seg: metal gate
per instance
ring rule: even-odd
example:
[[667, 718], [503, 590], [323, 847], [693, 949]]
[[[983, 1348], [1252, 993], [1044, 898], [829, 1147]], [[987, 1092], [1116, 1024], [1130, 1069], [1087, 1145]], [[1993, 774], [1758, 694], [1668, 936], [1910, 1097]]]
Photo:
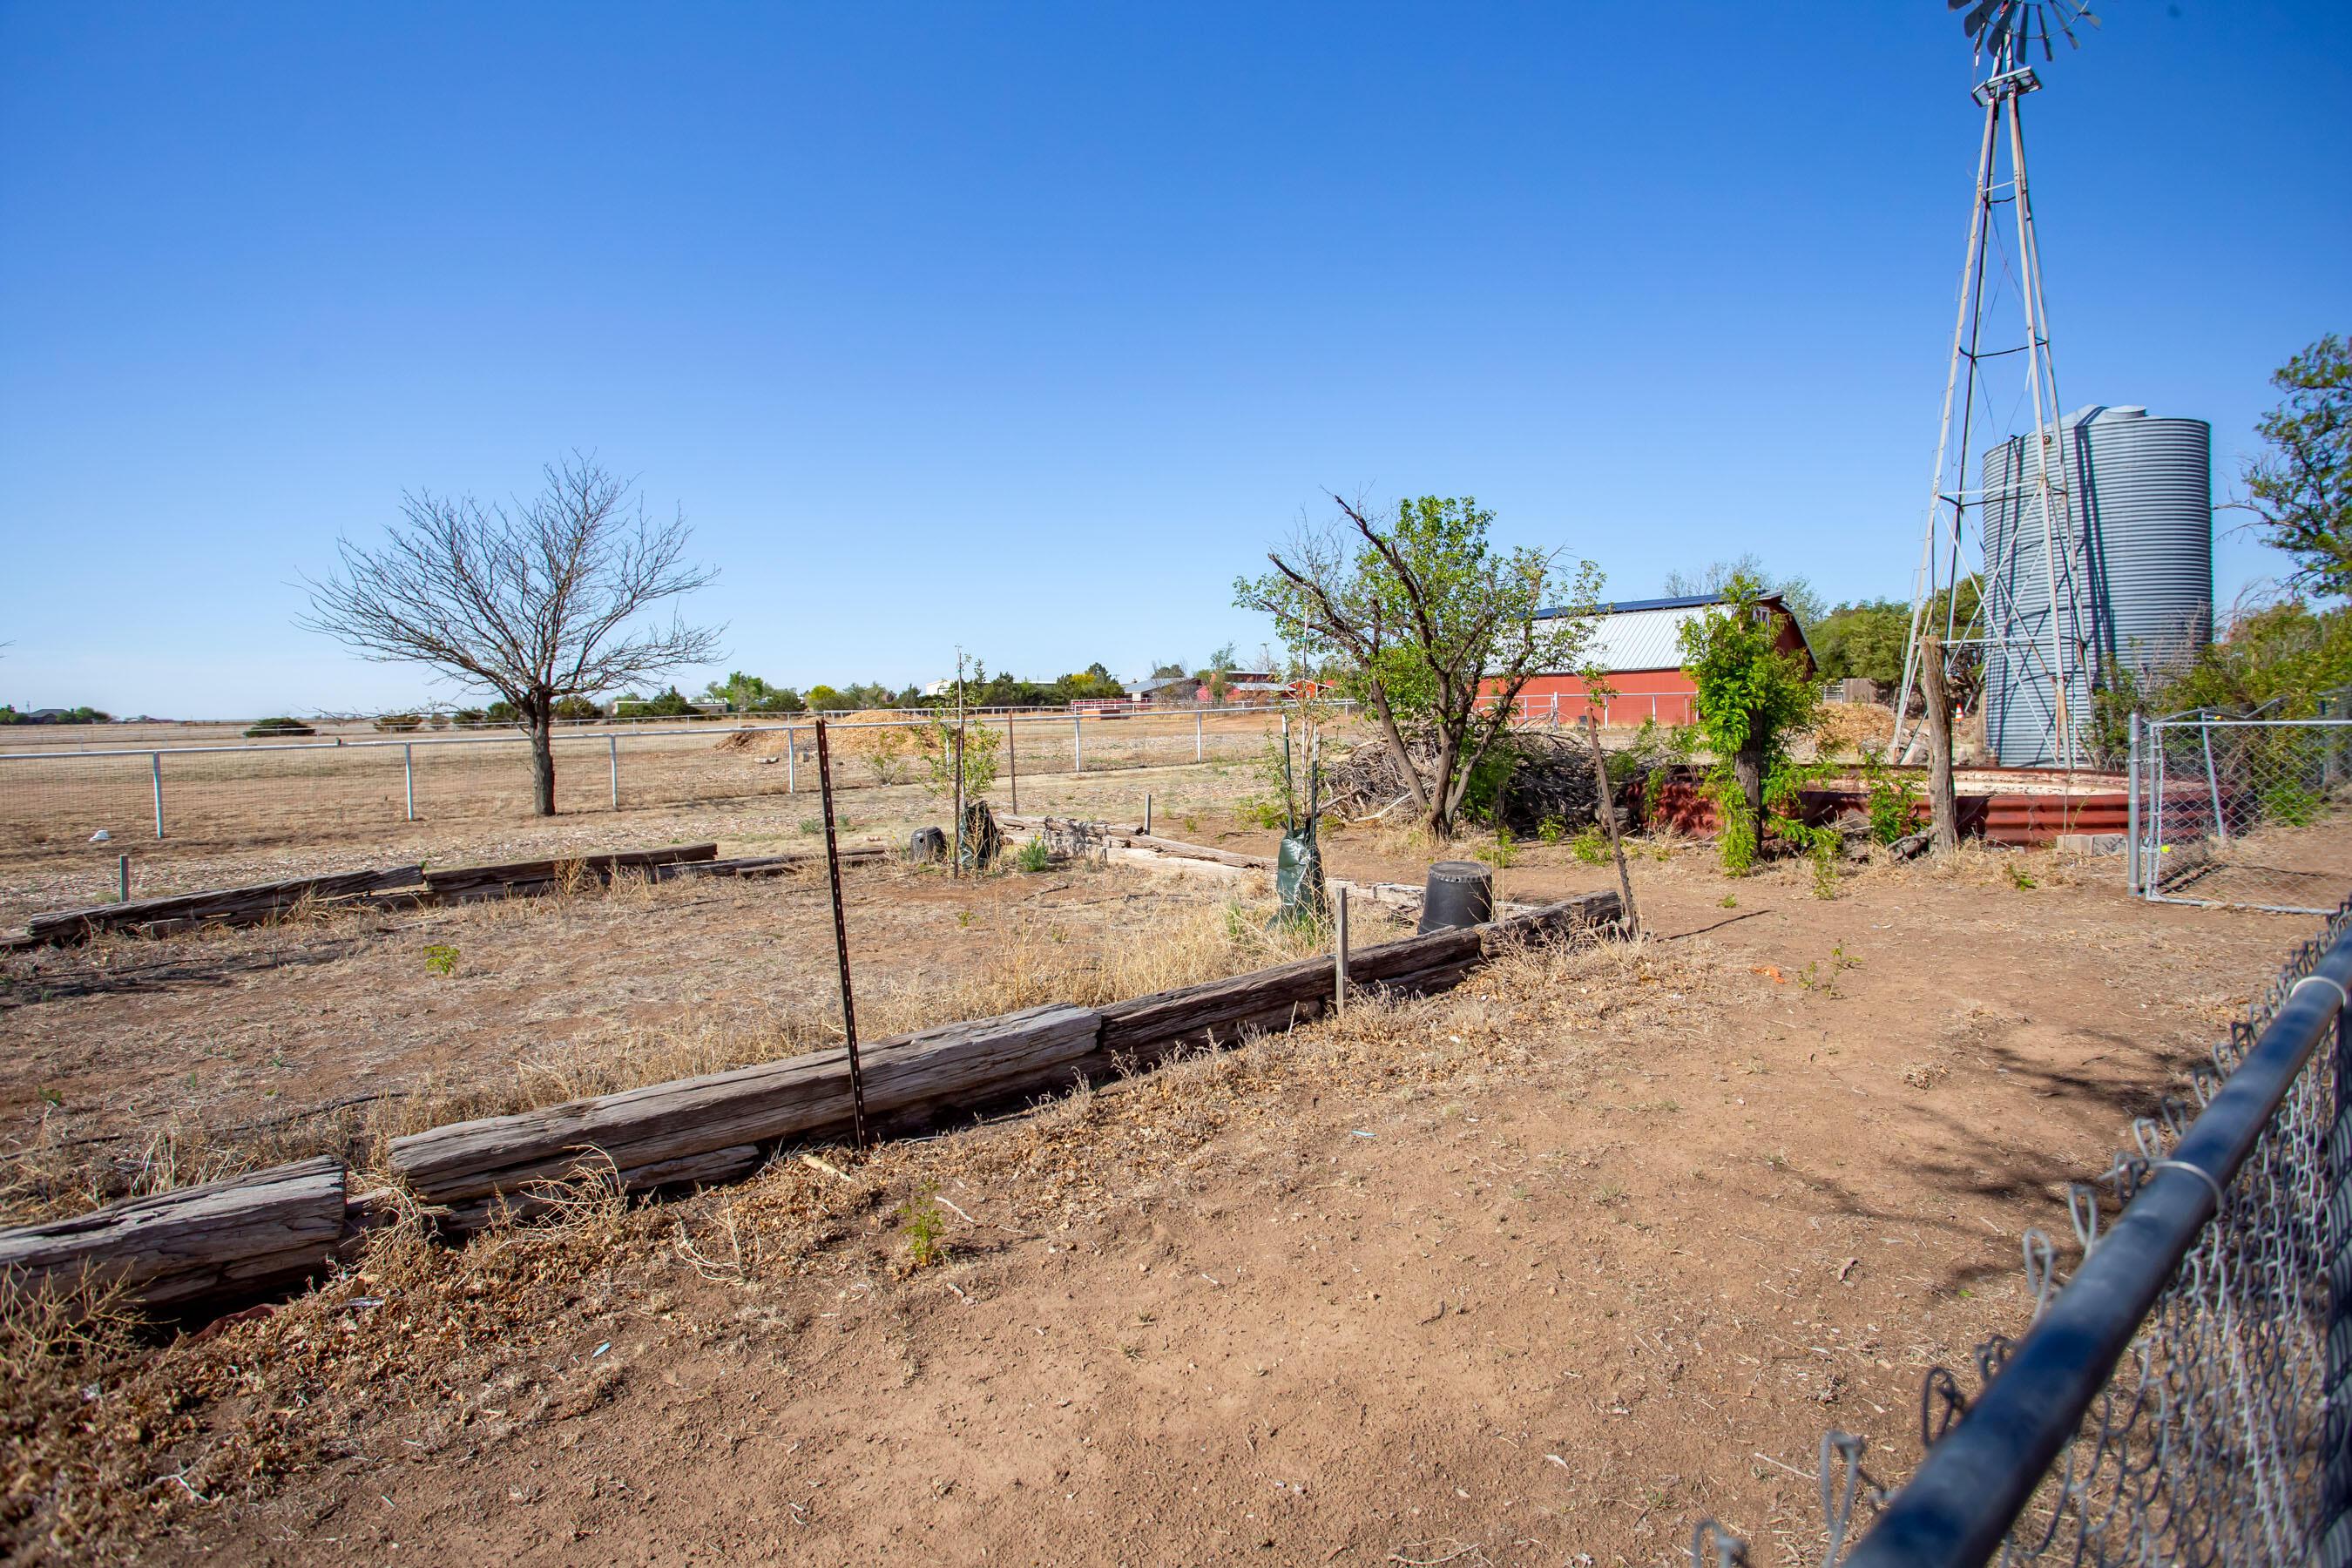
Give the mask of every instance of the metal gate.
[[2126, 842], [2126, 873], [2130, 889], [2152, 900], [2304, 913], [2332, 913], [2352, 890], [2352, 835], [2317, 831], [2352, 816], [2352, 719], [2267, 720], [2193, 712], [2132, 722], [2130, 765], [2131, 816]]

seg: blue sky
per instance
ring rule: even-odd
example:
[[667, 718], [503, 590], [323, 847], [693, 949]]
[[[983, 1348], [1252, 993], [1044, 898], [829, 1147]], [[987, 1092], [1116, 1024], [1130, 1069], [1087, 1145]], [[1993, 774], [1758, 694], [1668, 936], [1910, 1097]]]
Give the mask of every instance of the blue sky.
[[[434, 690], [419, 670], [361, 664], [290, 624], [339, 535], [376, 536], [408, 488], [505, 495], [573, 447], [636, 475], [656, 510], [682, 507], [723, 578], [690, 608], [729, 626], [730, 664], [783, 680], [932, 678], [961, 643], [996, 667], [1045, 676], [1100, 659], [1122, 673], [1265, 635], [1229, 588], [1322, 492], [1475, 494], [1509, 536], [1600, 561], [1614, 595], [1651, 593], [1668, 571], [1751, 550], [1835, 597], [1907, 594], [1932, 450], [1976, 131], [1967, 46], [1939, 0], [1842, 5], [851, 6], [515, 5], [0, 6], [0, 485], [10, 536], [0, 595], [0, 698], [187, 716], [398, 706]], [[2089, 46], [2050, 68], [2028, 111], [2063, 397], [2210, 418], [2224, 499], [2279, 361], [2323, 331], [2352, 330], [2352, 8], [2336, 0], [2110, 0]], [[2221, 595], [2280, 569], [2243, 535], [2219, 546]]]

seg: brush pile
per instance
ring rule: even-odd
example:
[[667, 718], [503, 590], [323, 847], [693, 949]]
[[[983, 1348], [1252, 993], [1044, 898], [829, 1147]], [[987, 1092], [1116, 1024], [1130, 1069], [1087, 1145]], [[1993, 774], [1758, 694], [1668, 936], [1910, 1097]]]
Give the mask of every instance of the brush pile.
[[[1571, 834], [1598, 822], [1598, 795], [1588, 743], [1575, 731], [1517, 731], [1501, 742], [1511, 747], [1517, 763], [1500, 789], [1499, 824], [1517, 835], [1533, 836], [1548, 822], [1556, 822]], [[1332, 813], [1354, 821], [1381, 816], [1397, 821], [1410, 815], [1410, 807], [1398, 805], [1409, 797], [1410, 788], [1391, 748], [1383, 742], [1361, 744], [1328, 768], [1325, 778]], [[1433, 775], [1437, 745], [1428, 737], [1410, 737], [1406, 742], [1424, 780]], [[1639, 779], [1616, 781], [1621, 813], [1632, 804], [1624, 797], [1639, 790]]]

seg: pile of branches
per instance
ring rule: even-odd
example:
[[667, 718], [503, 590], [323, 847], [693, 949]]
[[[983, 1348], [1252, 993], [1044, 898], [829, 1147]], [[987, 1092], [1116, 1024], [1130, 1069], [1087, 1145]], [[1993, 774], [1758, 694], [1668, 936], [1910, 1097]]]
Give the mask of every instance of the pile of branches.
[[[1492, 817], [1515, 835], [1533, 836], [1548, 822], [1557, 822], [1571, 834], [1598, 823], [1598, 795], [1589, 745], [1579, 731], [1518, 731], [1497, 744], [1510, 746], [1512, 765]], [[1326, 784], [1332, 811], [1349, 820], [1405, 820], [1412, 816], [1409, 784], [1391, 746], [1383, 741], [1359, 746], [1327, 770]], [[1435, 773], [1436, 744], [1430, 738], [1408, 736], [1406, 743], [1424, 781]], [[1615, 784], [1622, 821], [1628, 820], [1629, 791], [1638, 792], [1638, 779]]]

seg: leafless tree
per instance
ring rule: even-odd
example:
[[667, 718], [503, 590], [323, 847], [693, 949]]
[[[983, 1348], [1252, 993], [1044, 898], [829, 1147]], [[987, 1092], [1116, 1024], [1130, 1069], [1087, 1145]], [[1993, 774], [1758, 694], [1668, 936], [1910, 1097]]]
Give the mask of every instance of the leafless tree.
[[668, 626], [632, 626], [641, 611], [709, 584], [718, 572], [683, 560], [689, 533], [682, 516], [656, 523], [626, 485], [591, 457], [578, 454], [545, 468], [541, 494], [509, 506], [419, 492], [403, 498], [404, 519], [378, 549], [339, 541], [341, 570], [324, 583], [308, 580], [311, 611], [296, 624], [339, 639], [373, 660], [425, 664], [460, 682], [494, 690], [513, 706], [531, 744], [535, 812], [554, 815], [553, 718], [556, 703], [568, 697], [595, 695], [719, 658], [719, 628], [689, 627], [673, 616]]

